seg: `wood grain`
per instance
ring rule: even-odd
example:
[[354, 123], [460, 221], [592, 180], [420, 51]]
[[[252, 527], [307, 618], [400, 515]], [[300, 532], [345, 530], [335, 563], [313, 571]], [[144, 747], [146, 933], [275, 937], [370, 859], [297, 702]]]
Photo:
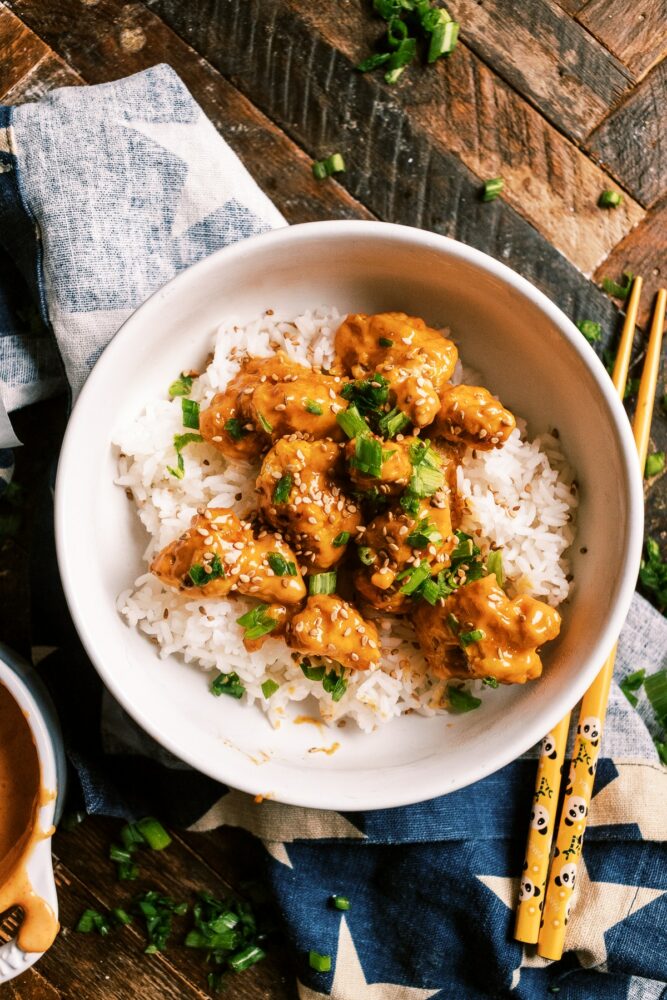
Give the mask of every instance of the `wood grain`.
[[59, 1000], [64, 995], [40, 975], [39, 971], [34, 967], [6, 985], [0, 987], [0, 997], [4, 1000]]
[[644, 79], [620, 108], [601, 124], [592, 134], [586, 144], [588, 148], [600, 161], [643, 205], [649, 206], [667, 193], [667, 60], [664, 60]]
[[77, 78], [90, 83], [104, 82], [139, 71], [160, 62], [167, 62], [174, 67], [212, 122], [251, 170], [256, 180], [289, 221], [307, 221], [324, 218], [369, 218], [369, 213], [333, 180], [323, 184], [313, 179], [310, 159], [227, 81], [161, 21], [141, 4], [126, 4], [119, 0], [101, 0], [93, 5], [83, 5], [77, 0], [63, 0], [55, 5], [49, 0], [10, 0], [8, 5], [33, 28], [38, 28], [41, 35], [77, 73]]
[[632, 74], [634, 79], [639, 79], [667, 54], [667, 0], [589, 0], [578, 14], [577, 20], [597, 37], [627, 68]]
[[447, 10], [461, 22], [461, 41], [476, 53], [566, 134], [576, 138], [584, 138], [631, 86], [629, 74], [622, 64], [581, 25], [548, 0], [534, 0], [520, 5], [513, 0], [450, 0]]
[[18, 104], [36, 101], [49, 91], [57, 87], [82, 84], [82, 78], [61, 59], [49, 50], [28, 71], [21, 79], [4, 91], [0, 88], [0, 100], [7, 104]]
[[[425, 221], [430, 205], [434, 215], [448, 214], [453, 207], [462, 231], [469, 233], [471, 220], [463, 218], [451, 196], [458, 189], [462, 163], [468, 170], [471, 199], [483, 179], [500, 175], [505, 179], [504, 199], [580, 270], [587, 274], [642, 217], [642, 208], [629, 198], [617, 213], [602, 213], [596, 205], [600, 191], [609, 185], [609, 178], [578, 149], [550, 125], [470, 51], [460, 46], [449, 59], [429, 68], [411, 67], [394, 88], [385, 86], [381, 74], [361, 75], [352, 69], [371, 49], [377, 25], [358, 1], [330, 0], [326, 10], [305, 0], [275, 0], [269, 6], [260, 0], [203, 0], [193, 7], [171, 0], [150, 0], [150, 6], [200, 49], [261, 108], [315, 155], [341, 147], [348, 155], [349, 173], [343, 178], [347, 187], [382, 218], [396, 220], [400, 203], [401, 221], [442, 231]], [[451, 179], [444, 206], [427, 184], [442, 171]], [[381, 204], [370, 203], [365, 194], [371, 186], [380, 194]], [[333, 106], [327, 98], [331, 88], [341, 97]]]
[[0, 51], [0, 92], [7, 90], [17, 84], [21, 79], [47, 51], [47, 47], [16, 17], [0, 5], [0, 37], [2, 44]]

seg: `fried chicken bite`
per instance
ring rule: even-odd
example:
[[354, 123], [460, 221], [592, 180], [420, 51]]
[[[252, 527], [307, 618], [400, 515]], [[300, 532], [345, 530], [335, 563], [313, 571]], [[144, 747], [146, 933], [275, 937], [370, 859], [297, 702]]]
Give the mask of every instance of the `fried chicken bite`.
[[286, 642], [290, 647], [308, 656], [324, 656], [335, 660], [345, 667], [351, 669], [364, 670], [380, 662], [380, 654], [378, 634], [373, 623], [365, 620], [353, 606], [338, 596], [322, 594], [308, 598], [305, 608], [294, 616], [286, 628]]

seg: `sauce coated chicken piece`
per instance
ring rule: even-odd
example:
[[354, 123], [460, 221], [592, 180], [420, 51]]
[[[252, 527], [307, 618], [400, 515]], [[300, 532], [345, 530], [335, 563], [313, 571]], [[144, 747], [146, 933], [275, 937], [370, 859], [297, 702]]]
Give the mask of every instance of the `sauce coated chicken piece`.
[[325, 374], [314, 368], [309, 368], [291, 361], [283, 351], [268, 358], [252, 358], [247, 360], [239, 372], [223, 392], [216, 395], [207, 409], [200, 413], [200, 432], [206, 441], [230, 458], [252, 460], [267, 448], [271, 442], [296, 432], [313, 439], [329, 437], [339, 439], [343, 436], [336, 422], [336, 414], [348, 406], [338, 392], [344, 383], [340, 377]]
[[361, 464], [357, 456], [359, 438], [349, 440], [345, 447], [345, 456], [350, 479], [360, 491], [368, 491], [375, 487], [382, 493], [389, 495], [396, 495], [402, 493], [409, 482], [413, 469], [409, 451], [411, 438], [399, 441], [395, 440], [386, 441], [370, 433], [366, 439], [379, 442], [383, 457], [379, 476], [369, 475], [357, 466]]
[[558, 612], [545, 603], [525, 595], [510, 600], [499, 586], [493, 574], [461, 587], [445, 601], [444, 607], [420, 602], [414, 618], [415, 629], [430, 671], [438, 677], [463, 676], [469, 678], [493, 677], [502, 684], [524, 683], [540, 676], [543, 667], [538, 650], [545, 642], [555, 639], [559, 635], [561, 618]]
[[378, 633], [373, 623], [365, 620], [353, 606], [336, 595], [317, 595], [308, 598], [305, 608], [294, 616], [287, 626], [286, 641], [291, 648], [310, 656], [323, 656], [332, 658], [343, 666], [351, 669], [364, 670], [378, 663], [380, 656]]
[[350, 314], [337, 330], [335, 342], [336, 356], [343, 368], [358, 378], [377, 371], [387, 379], [397, 407], [418, 427], [425, 427], [433, 421], [440, 409], [440, 393], [453, 373], [458, 357], [457, 347], [439, 332], [426, 326], [423, 320], [397, 312], [374, 314]]
[[433, 433], [453, 442], [464, 442], [480, 450], [489, 450], [503, 445], [516, 426], [514, 415], [509, 411], [483, 387], [460, 384], [446, 387], [441, 394], [442, 403], [433, 428]]
[[342, 447], [331, 440], [311, 442], [295, 437], [281, 439], [265, 456], [257, 481], [260, 507], [267, 522], [282, 532], [295, 548], [300, 558], [314, 568], [327, 569], [335, 565], [342, 557], [346, 548], [345, 543], [333, 544], [345, 532], [354, 537], [361, 522], [361, 513], [357, 505], [343, 493], [338, 483], [338, 476], [342, 468]]
[[450, 554], [458, 543], [452, 528], [450, 512], [446, 504], [436, 506], [427, 500], [421, 500], [417, 515], [413, 517], [400, 509], [388, 511], [377, 516], [368, 526], [361, 540], [367, 551], [366, 558], [370, 563], [357, 570], [354, 577], [355, 587], [365, 600], [374, 607], [389, 613], [405, 613], [415, 608], [415, 603], [409, 594], [400, 593], [408, 578], [396, 579], [403, 571], [415, 565], [425, 563], [432, 577], [450, 565]]
[[189, 529], [158, 553], [149, 568], [165, 585], [207, 598], [224, 597], [233, 590], [261, 600], [291, 604], [299, 603], [306, 595], [306, 588], [294, 553], [279, 534], [263, 531], [255, 538], [251, 524], [240, 520], [234, 512], [226, 508], [208, 508], [195, 516]]

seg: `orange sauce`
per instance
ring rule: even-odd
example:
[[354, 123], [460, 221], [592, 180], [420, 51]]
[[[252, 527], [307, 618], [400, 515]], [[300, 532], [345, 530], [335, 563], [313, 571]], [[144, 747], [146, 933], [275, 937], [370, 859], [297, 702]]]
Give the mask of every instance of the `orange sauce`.
[[329, 747], [313, 747], [309, 749], [309, 753], [323, 753], [327, 755], [331, 755], [335, 753], [340, 747], [340, 743], [335, 742]]
[[321, 720], [314, 717], [303, 715], [298, 715], [293, 721], [294, 725], [310, 724], [315, 726], [321, 728], [323, 724]]
[[39, 809], [55, 794], [42, 789], [39, 760], [30, 728], [22, 711], [5, 686], [0, 683], [0, 913], [19, 905], [25, 914], [16, 940], [19, 946], [25, 952], [43, 952], [51, 945], [59, 929], [59, 924], [51, 908], [32, 888], [27, 871], [27, 862], [36, 843], [52, 833], [41, 831], [38, 822]]

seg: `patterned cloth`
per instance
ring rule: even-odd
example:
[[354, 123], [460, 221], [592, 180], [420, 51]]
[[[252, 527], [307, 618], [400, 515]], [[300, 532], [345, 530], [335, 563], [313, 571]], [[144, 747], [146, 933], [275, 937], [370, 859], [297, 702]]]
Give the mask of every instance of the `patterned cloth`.
[[[474, 786], [416, 806], [357, 814], [305, 810], [265, 800], [261, 805], [186, 769], [143, 734], [103, 692], [63, 609], [55, 567], [41, 560], [34, 653], [59, 704], [69, 751], [88, 811], [131, 817], [151, 811], [200, 831], [227, 824], [251, 830], [266, 846], [267, 870], [295, 950], [302, 1000], [413, 1000], [463, 998], [544, 997], [550, 989], [562, 998], [665, 998], [667, 977], [667, 770], [659, 763], [652, 738], [655, 721], [643, 696], [636, 712], [614, 685], [567, 941], [570, 949], [559, 963], [546, 962], [512, 940], [511, 929], [538, 749]], [[0, 394], [8, 412], [68, 387], [76, 394], [105, 344], [135, 307], [175, 273], [218, 248], [284, 222], [169, 68], [160, 66], [122, 81], [86, 89], [62, 89], [21, 108], [0, 108], [0, 236], [6, 252], [0, 284]], [[618, 648], [617, 679], [642, 666], [650, 673], [667, 665], [667, 623], [637, 596]], [[304, 957], [309, 949], [334, 957], [331, 973], [313, 973]], [[326, 905], [332, 892], [349, 896], [353, 906], [344, 916]], [[48, 515], [38, 529], [37, 549], [42, 555], [52, 545]], [[8, 423], [0, 420], [0, 447], [14, 445]], [[4, 452], [2, 468], [11, 468], [11, 454]]]

